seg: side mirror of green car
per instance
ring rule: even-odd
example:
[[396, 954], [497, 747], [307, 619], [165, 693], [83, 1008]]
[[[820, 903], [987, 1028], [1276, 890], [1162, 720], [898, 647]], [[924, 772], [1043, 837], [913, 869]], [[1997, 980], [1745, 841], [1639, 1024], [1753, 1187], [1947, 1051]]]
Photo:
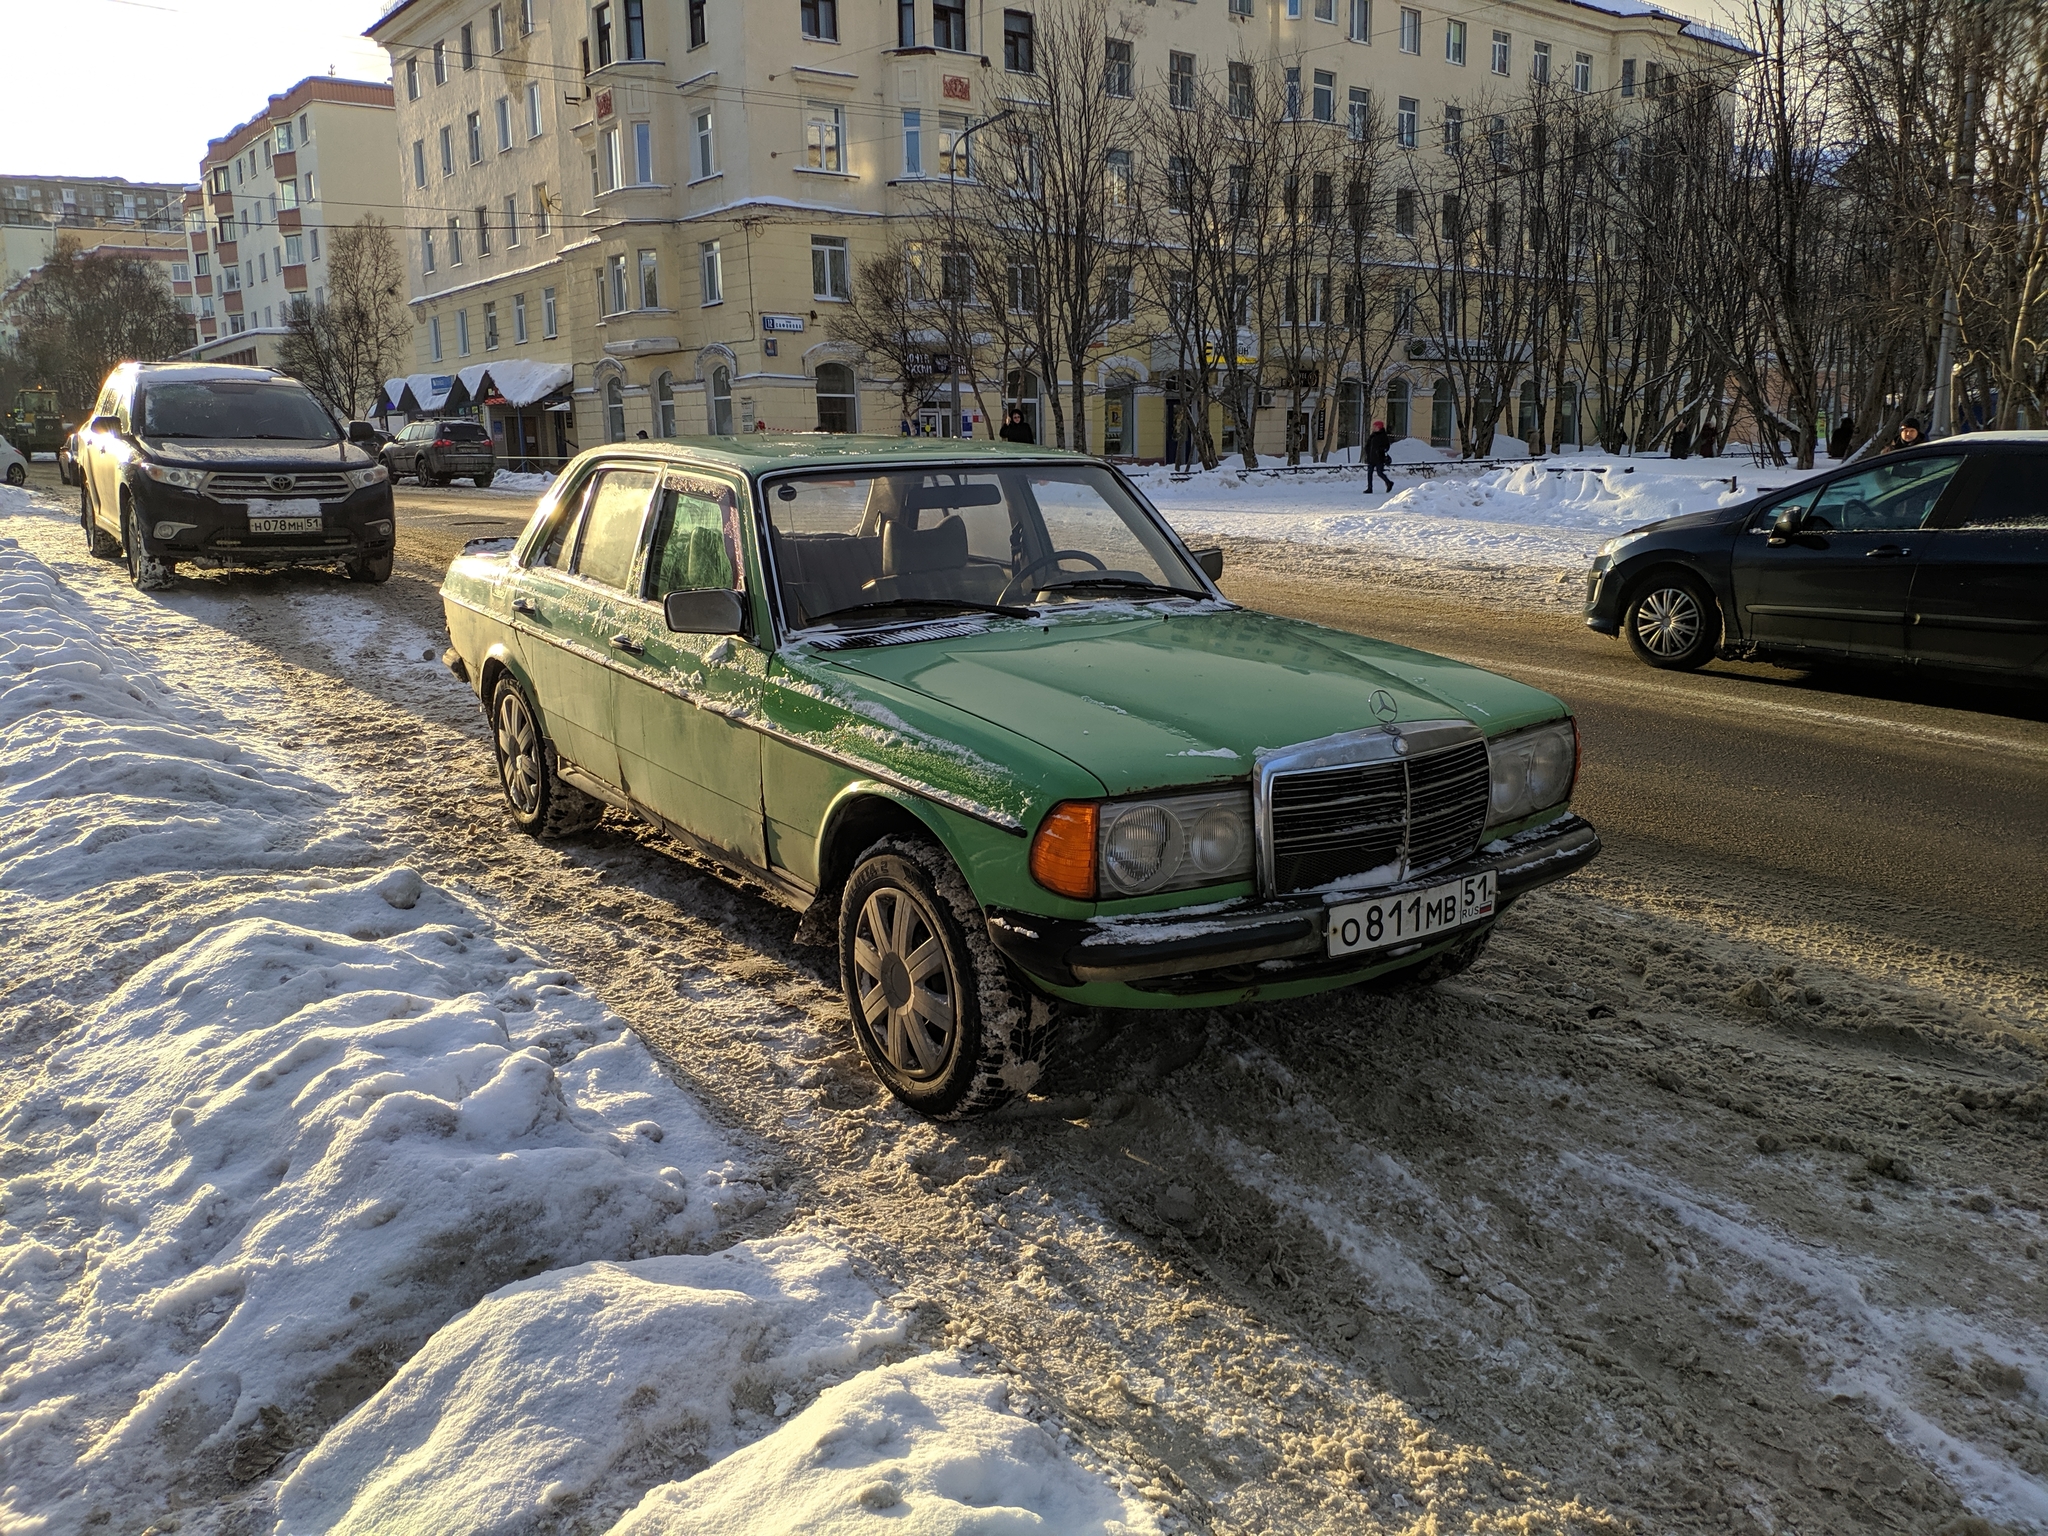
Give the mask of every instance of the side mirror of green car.
[[738, 635], [744, 632], [744, 609], [741, 595], [733, 590], [721, 588], [676, 590], [665, 595], [663, 603], [665, 621], [668, 629], [680, 633]]
[[1221, 547], [1210, 547], [1190, 551], [1199, 567], [1212, 582], [1220, 580], [1224, 566], [1224, 555]]

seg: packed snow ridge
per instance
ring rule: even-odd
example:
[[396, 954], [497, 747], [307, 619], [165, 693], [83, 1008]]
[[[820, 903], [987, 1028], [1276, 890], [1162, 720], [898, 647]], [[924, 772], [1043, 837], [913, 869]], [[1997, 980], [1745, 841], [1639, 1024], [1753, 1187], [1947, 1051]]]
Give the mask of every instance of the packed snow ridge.
[[[0, 541], [0, 937], [18, 963], [0, 1025], [14, 1049], [0, 1129], [0, 1529], [27, 1534], [132, 1529], [232, 1510], [280, 1532], [839, 1531], [888, 1513], [909, 1530], [1152, 1531], [1156, 1521], [1006, 1400], [1001, 1378], [957, 1354], [914, 1355], [908, 1298], [886, 1296], [836, 1242], [802, 1231], [716, 1248], [721, 1204], [752, 1192], [750, 1164], [596, 997], [470, 904], [377, 854], [373, 792], [270, 749], [235, 712], [187, 699], [111, 634], [147, 637], [203, 622], [109, 581], [88, 600], [11, 539]], [[0, 490], [0, 521], [66, 515], [35, 494]]]

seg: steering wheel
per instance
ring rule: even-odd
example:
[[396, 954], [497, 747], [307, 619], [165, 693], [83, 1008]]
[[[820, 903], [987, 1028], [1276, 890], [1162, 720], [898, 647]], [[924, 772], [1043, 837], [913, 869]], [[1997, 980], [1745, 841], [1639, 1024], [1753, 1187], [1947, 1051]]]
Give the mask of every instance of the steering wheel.
[[1069, 559], [1084, 561], [1098, 571], [1107, 571], [1106, 563], [1089, 552], [1070, 549], [1060, 549], [1029, 563], [1012, 577], [1000, 600], [1007, 603], [1039, 589], [1027, 585], [1027, 580], [1042, 568], [1055, 567], [1062, 561]]
[[1862, 498], [1852, 497], [1845, 500], [1840, 509], [1842, 527], [1853, 529], [1870, 526], [1873, 521], [1870, 505]]

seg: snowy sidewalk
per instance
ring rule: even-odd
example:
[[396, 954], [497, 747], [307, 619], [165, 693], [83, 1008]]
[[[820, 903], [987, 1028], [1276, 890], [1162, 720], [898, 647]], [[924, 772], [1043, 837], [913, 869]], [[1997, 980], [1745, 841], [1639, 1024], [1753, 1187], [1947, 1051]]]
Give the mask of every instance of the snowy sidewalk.
[[[259, 744], [243, 724], [262, 699], [194, 700], [151, 667], [145, 648], [196, 622], [110, 579], [85, 596], [12, 538], [0, 537], [0, 937], [14, 963], [3, 1006], [0, 1208], [0, 1526], [11, 1531], [139, 1530], [193, 1509], [234, 1510], [288, 1533], [404, 1528], [410, 1532], [850, 1529], [884, 1510], [934, 1532], [1007, 1511], [1017, 1529], [1155, 1531], [1154, 1517], [1007, 1404], [1002, 1379], [953, 1352], [915, 1356], [906, 1311], [829, 1239], [799, 1231], [715, 1251], [722, 1207], [756, 1191], [750, 1163], [595, 996], [477, 908], [378, 852], [395, 827], [373, 791]], [[0, 531], [43, 543], [69, 516], [47, 497], [0, 488]]]

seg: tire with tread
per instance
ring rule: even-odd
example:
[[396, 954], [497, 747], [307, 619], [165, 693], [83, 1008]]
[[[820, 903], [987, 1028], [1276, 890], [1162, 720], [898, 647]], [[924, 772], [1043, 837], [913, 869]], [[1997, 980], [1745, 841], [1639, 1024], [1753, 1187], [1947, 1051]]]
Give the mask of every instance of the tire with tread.
[[937, 842], [897, 834], [877, 841], [860, 855], [841, 893], [838, 925], [841, 979], [857, 1043], [884, 1086], [908, 1107], [935, 1120], [958, 1120], [990, 1112], [1033, 1088], [1049, 1069], [1059, 1034], [1059, 1005], [1036, 992], [990, 943], [984, 915], [955, 864]]
[[480, 490], [489, 488], [493, 481], [496, 472], [490, 472], [477, 475], [472, 477], [474, 486]]
[[132, 508], [123, 500], [121, 519], [121, 548], [125, 554], [131, 582], [141, 591], [164, 591], [173, 584], [175, 563], [147, 554], [135, 529]]
[[428, 471], [426, 458], [422, 456], [415, 460], [413, 468], [416, 481], [422, 488], [426, 488], [434, 483], [433, 478]]
[[5, 475], [6, 483], [12, 486], [20, 486], [24, 484], [27, 478], [25, 465], [21, 462], [9, 465]]
[[80, 477], [80, 522], [86, 535], [89, 554], [94, 558], [110, 560], [121, 557], [122, 549], [119, 541], [106, 533], [98, 524], [95, 514], [89, 485]]
[[540, 730], [539, 717], [523, 686], [509, 672], [499, 678], [492, 692], [490, 719], [501, 788], [516, 826], [533, 837], [547, 839], [573, 835], [598, 825], [605, 806], [561, 778], [554, 748]]
[[380, 584], [389, 581], [393, 569], [394, 551], [387, 550], [381, 554], [366, 556], [361, 559], [345, 562], [344, 569], [349, 580], [363, 583]]
[[1621, 628], [1633, 653], [1645, 664], [1663, 670], [1695, 670], [1716, 655], [1724, 626], [1717, 601], [1700, 578], [1680, 570], [1650, 572], [1632, 591], [1623, 609]]

